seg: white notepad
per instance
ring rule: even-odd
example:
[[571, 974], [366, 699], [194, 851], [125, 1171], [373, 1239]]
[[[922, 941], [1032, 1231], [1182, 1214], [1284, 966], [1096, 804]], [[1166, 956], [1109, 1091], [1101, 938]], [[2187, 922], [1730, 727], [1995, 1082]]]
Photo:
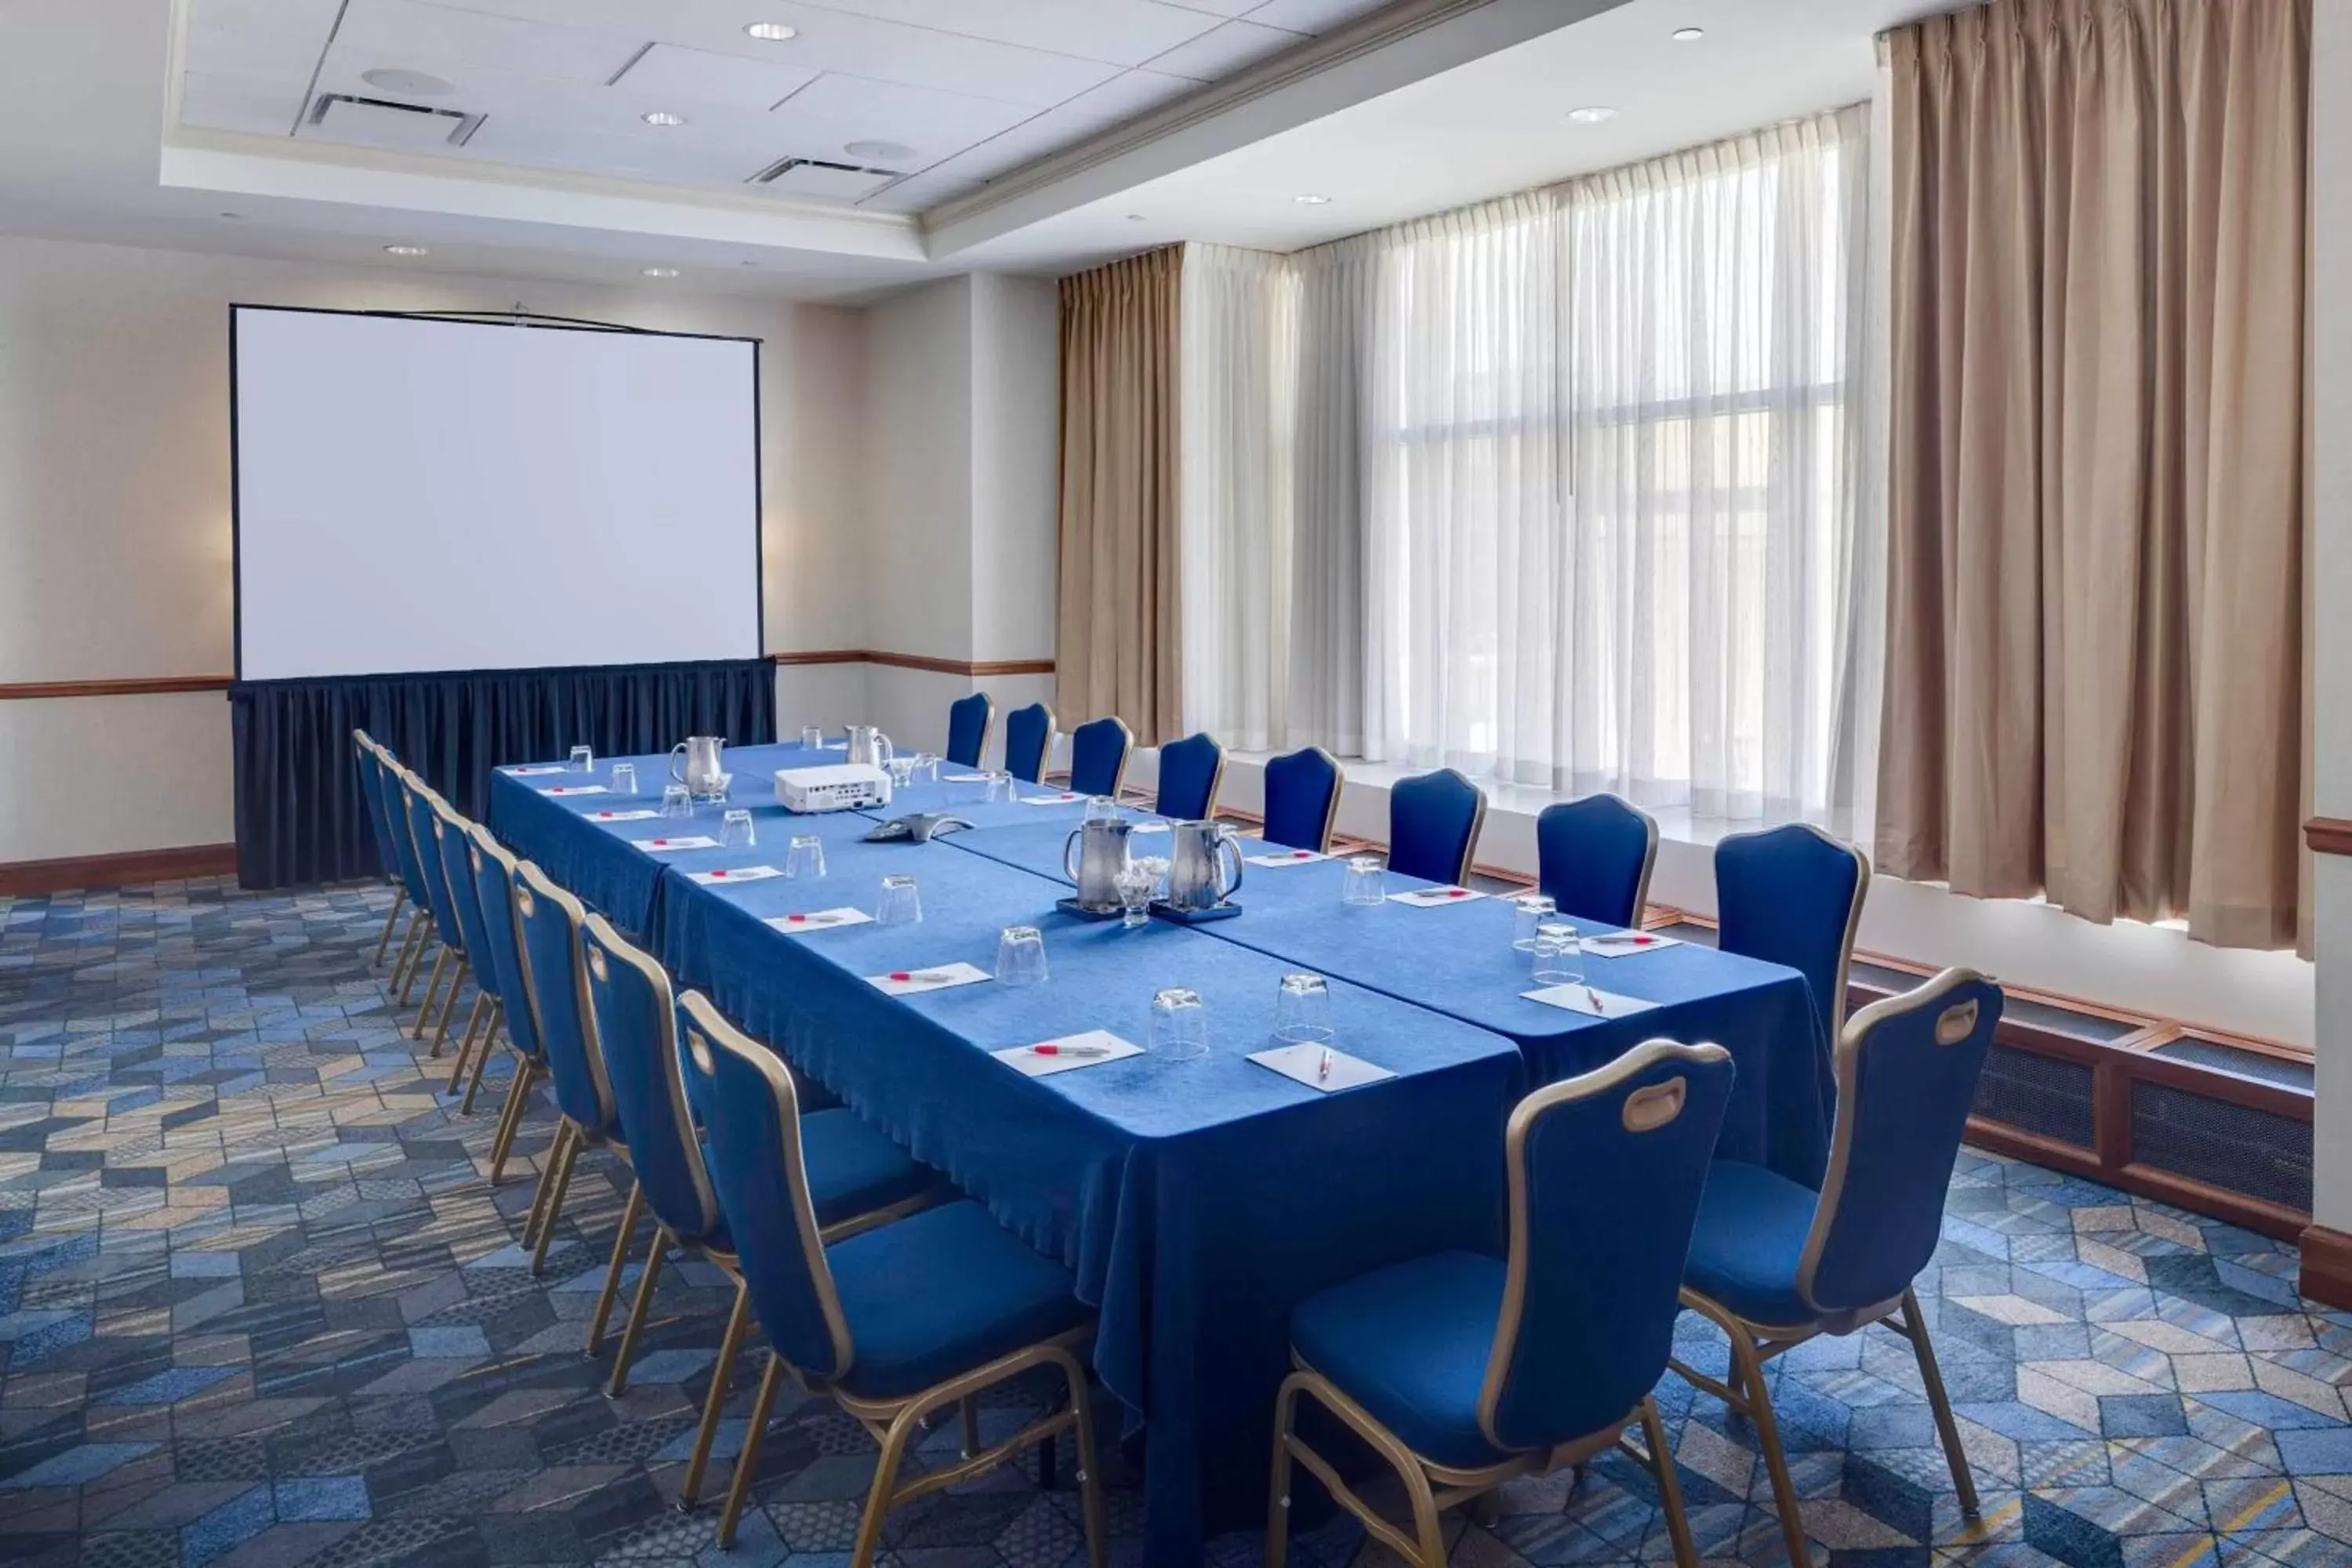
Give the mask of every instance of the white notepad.
[[770, 918], [763, 922], [770, 927], [790, 934], [802, 934], [835, 928], [872, 922], [874, 916], [856, 908], [845, 906], [833, 909]]
[[657, 812], [650, 808], [622, 810], [602, 810], [588, 814], [591, 820], [617, 822], [650, 819], [657, 816]]
[[1032, 805], [1050, 805], [1075, 803], [1089, 798], [1082, 795], [1071, 792], [1022, 797], [1021, 804]]
[[719, 868], [688, 873], [689, 879], [699, 885], [709, 886], [724, 886], [755, 881], [781, 876], [782, 872], [775, 867], [765, 865], [755, 865], [746, 867]]
[[718, 840], [709, 837], [689, 835], [631, 840], [634, 847], [655, 853], [716, 847], [719, 847]]
[[1389, 894], [1389, 900], [1418, 908], [1433, 908], [1474, 901], [1487, 896], [1475, 890], [1454, 887], [1444, 887]]
[[1247, 1059], [1319, 1091], [1330, 1092], [1391, 1079], [1396, 1076], [1392, 1071], [1322, 1045], [1307, 1043], [1276, 1047], [1250, 1054]]
[[987, 774], [976, 773], [959, 773], [941, 775], [940, 783], [979, 784], [987, 782]]
[[1520, 993], [1526, 999], [1604, 1019], [1621, 1018], [1655, 1008], [1658, 1003], [1621, 995], [1580, 984], [1564, 984]]
[[539, 793], [550, 796], [563, 796], [604, 795], [610, 793], [606, 786], [599, 784], [548, 786], [541, 788]]
[[1327, 854], [1307, 849], [1279, 850], [1244, 857], [1249, 865], [1265, 867], [1278, 867], [1307, 864], [1330, 858]]
[[500, 771], [515, 777], [529, 777], [559, 774], [572, 771], [566, 764], [548, 763], [508, 766]]
[[992, 1052], [997, 1058], [1027, 1076], [1040, 1078], [1142, 1054], [1144, 1048], [1108, 1031], [1096, 1029], [1030, 1046], [1008, 1047]]
[[1612, 958], [1657, 951], [1683, 944], [1680, 939], [1656, 933], [1626, 931], [1584, 938], [1580, 944], [1582, 952], [1589, 955]]
[[891, 995], [908, 995], [988, 981], [993, 978], [988, 972], [968, 963], [960, 962], [907, 971], [897, 971], [867, 977], [876, 987]]

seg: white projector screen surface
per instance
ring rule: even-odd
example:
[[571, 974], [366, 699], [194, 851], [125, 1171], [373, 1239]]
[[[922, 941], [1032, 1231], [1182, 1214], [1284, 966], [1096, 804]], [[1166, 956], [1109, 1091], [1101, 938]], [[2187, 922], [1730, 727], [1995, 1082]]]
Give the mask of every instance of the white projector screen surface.
[[247, 680], [750, 658], [761, 655], [756, 342], [748, 340], [514, 326], [236, 306], [232, 324], [239, 677]]

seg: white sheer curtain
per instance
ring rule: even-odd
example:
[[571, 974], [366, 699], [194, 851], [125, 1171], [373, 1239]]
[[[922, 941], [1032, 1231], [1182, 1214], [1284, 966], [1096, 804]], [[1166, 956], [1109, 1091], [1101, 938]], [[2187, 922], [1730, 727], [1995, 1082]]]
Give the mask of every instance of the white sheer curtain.
[[1294, 586], [1293, 470], [1297, 351], [1297, 277], [1284, 256], [1192, 243], [1182, 255], [1181, 335], [1181, 552], [1185, 728], [1214, 733], [1230, 748], [1264, 751], [1282, 743], [1289, 728], [1288, 666]]

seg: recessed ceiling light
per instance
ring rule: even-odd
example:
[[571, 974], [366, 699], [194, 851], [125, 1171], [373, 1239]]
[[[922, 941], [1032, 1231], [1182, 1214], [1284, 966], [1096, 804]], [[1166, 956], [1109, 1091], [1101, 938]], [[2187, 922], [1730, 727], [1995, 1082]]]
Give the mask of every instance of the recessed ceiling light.
[[428, 247], [423, 246], [401, 244], [393, 244], [383, 247], [385, 253], [398, 257], [420, 257], [430, 254]]
[[749, 37], [761, 41], [775, 42], [788, 41], [797, 37], [797, 28], [779, 22], [762, 21], [747, 25], [743, 30]]
[[642, 268], [642, 275], [650, 279], [670, 279], [679, 276], [678, 268], [656, 266]]
[[684, 117], [668, 111], [656, 110], [643, 114], [641, 118], [646, 124], [661, 128], [672, 128], [683, 126], [688, 122]]
[[845, 144], [844, 152], [852, 156], [885, 163], [912, 160], [916, 150], [904, 144], [884, 140], [860, 140]]
[[1329, 195], [1318, 194], [1301, 194], [1294, 196], [1294, 201], [1301, 205], [1328, 205], [1332, 199]]
[[1705, 29], [1696, 26], [1686, 26], [1675, 30], [1670, 36], [1672, 40], [1680, 43], [1696, 42], [1705, 37]]
[[457, 90], [453, 83], [429, 73], [404, 68], [382, 68], [363, 72], [361, 79], [377, 89], [405, 95], [429, 97], [442, 96]]
[[1569, 110], [1568, 118], [1577, 123], [1589, 125], [1601, 123], [1614, 118], [1618, 112], [1613, 107], [1601, 106], [1586, 106]]

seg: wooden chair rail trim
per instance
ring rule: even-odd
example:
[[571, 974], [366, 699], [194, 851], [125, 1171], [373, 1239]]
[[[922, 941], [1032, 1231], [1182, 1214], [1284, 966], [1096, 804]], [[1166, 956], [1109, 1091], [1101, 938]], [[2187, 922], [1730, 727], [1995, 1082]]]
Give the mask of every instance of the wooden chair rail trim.
[[215, 844], [0, 864], [0, 896], [35, 896], [76, 889], [91, 889], [233, 874], [236, 868], [236, 847], [233, 844]]
[[814, 666], [856, 663], [866, 663], [959, 676], [969, 679], [1021, 675], [1053, 675], [1055, 663], [1051, 658], [967, 661], [872, 649], [854, 648], [772, 653], [768, 658], [778, 666]]
[[0, 700], [49, 700], [195, 692], [226, 691], [233, 682], [229, 676], [177, 676], [0, 684]]

